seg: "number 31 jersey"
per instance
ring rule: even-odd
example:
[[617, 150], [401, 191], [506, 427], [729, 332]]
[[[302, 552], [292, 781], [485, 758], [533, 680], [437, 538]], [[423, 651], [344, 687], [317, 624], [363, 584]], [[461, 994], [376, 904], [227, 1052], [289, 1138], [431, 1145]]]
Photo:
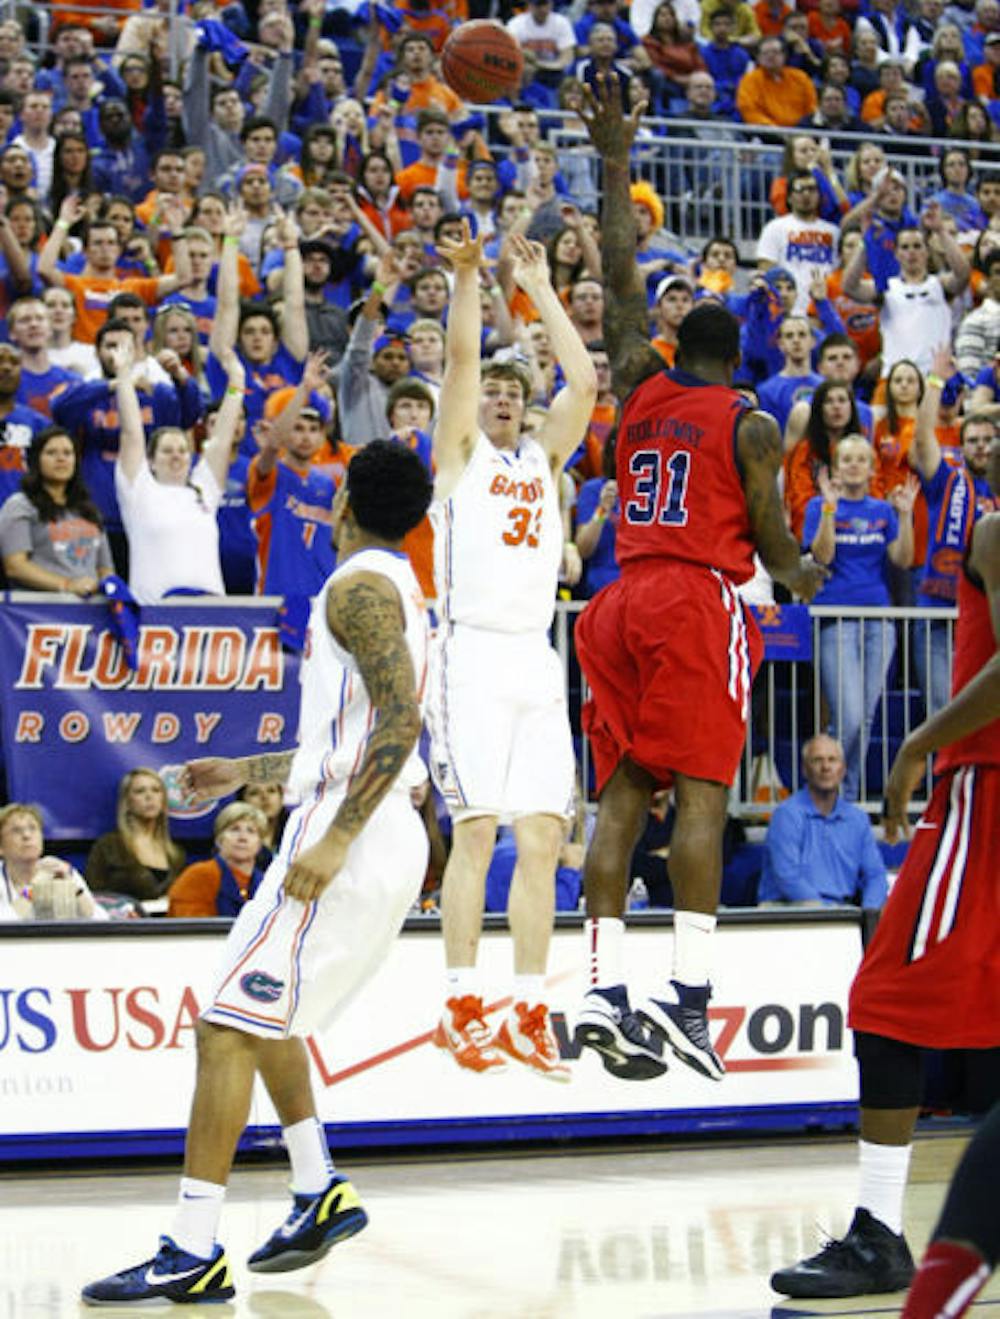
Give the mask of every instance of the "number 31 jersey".
[[669, 370], [645, 379], [627, 398], [620, 418], [616, 454], [620, 516], [616, 538], [616, 557], [623, 568], [645, 559], [668, 558], [716, 569], [738, 585], [752, 578], [754, 543], [742, 483], [736, 459], [736, 425], [747, 405], [741, 395], [726, 386], [711, 384], [680, 370]]
[[535, 440], [524, 438], [516, 451], [498, 449], [481, 432], [468, 464], [447, 499], [434, 501], [431, 512], [435, 533], [435, 581], [441, 622], [511, 633], [546, 631], [552, 623], [563, 541], [558, 495], [545, 450]]

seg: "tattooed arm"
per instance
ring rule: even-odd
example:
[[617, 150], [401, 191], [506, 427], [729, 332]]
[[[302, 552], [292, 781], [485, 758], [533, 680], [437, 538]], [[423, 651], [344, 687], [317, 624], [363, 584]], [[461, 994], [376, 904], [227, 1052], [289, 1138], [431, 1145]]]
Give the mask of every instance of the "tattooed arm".
[[375, 713], [363, 759], [326, 834], [316, 844], [302, 852], [288, 870], [284, 884], [285, 892], [305, 902], [317, 899], [342, 868], [350, 846], [393, 785], [416, 744], [422, 726], [412, 662], [404, 634], [402, 606], [396, 588], [381, 574], [360, 572], [330, 587], [326, 603], [327, 623], [338, 642], [354, 656]]
[[621, 88], [617, 78], [601, 79], [597, 94], [586, 88], [587, 106], [581, 115], [593, 144], [603, 161], [604, 191], [601, 215], [601, 254], [605, 292], [604, 337], [612, 363], [614, 392], [622, 399], [642, 381], [664, 367], [664, 361], [650, 344], [649, 321], [645, 280], [636, 261], [637, 234], [630, 191], [630, 150], [646, 102], [639, 102], [627, 116], [623, 108]]
[[747, 411], [740, 420], [737, 433], [737, 450], [749, 516], [756, 547], [767, 570], [772, 576], [807, 601], [815, 595], [827, 574], [825, 569], [813, 561], [811, 555], [801, 555], [799, 547], [787, 526], [777, 484], [782, 458], [782, 440], [776, 423], [770, 415], [757, 411]]
[[215, 757], [200, 758], [188, 762], [181, 773], [180, 784], [189, 802], [214, 800], [232, 793], [245, 784], [283, 784], [287, 782], [295, 751], [286, 751], [230, 759]]

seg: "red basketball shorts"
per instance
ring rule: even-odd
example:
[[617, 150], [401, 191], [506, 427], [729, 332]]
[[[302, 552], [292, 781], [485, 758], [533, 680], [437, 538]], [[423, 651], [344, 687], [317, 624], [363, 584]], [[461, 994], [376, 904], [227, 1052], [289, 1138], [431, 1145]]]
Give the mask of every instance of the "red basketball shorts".
[[751, 683], [763, 650], [759, 631], [730, 581], [715, 571], [667, 559], [630, 568], [592, 600], [575, 625], [575, 649], [592, 693], [583, 711], [583, 725], [590, 741], [599, 793], [622, 758], [627, 756], [666, 787], [675, 773], [726, 784], [732, 783], [745, 745]]
[[991, 1048], [1000, 1046], [1000, 766], [967, 766], [950, 771], [938, 781], [927, 809], [918, 826], [849, 996], [850, 1027], [916, 1045], [939, 1048]]

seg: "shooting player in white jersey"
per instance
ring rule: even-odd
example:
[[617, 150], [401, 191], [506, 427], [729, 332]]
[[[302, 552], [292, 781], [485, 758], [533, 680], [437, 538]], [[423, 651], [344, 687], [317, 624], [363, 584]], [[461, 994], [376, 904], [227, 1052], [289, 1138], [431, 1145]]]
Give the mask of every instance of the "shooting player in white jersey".
[[[444, 876], [441, 905], [447, 967], [446, 1004], [433, 1039], [462, 1066], [479, 1074], [500, 1071], [511, 1057], [549, 1079], [566, 1080], [570, 1070], [559, 1058], [543, 991], [554, 909], [554, 876], [567, 814], [572, 808], [575, 768], [561, 665], [548, 640], [564, 548], [558, 497], [559, 474], [587, 430], [598, 386], [592, 360], [553, 288], [542, 246], [513, 239], [513, 277], [535, 304], [565, 376], [566, 386], [553, 400], [538, 441], [521, 435], [522, 419], [531, 394], [527, 374], [514, 363], [480, 364], [481, 321], [479, 291], [482, 244], [466, 226], [462, 240], [442, 242], [441, 249], [455, 273], [439, 418], [434, 438], [436, 582], [441, 622], [434, 660], [431, 697], [432, 771], [452, 815], [454, 842]], [[518, 857], [508, 906], [515, 953], [511, 1008], [494, 1033], [487, 1025], [476, 967], [487, 874], [500, 821], [513, 823]]]
[[431, 498], [431, 482], [418, 456], [402, 445], [376, 440], [355, 455], [333, 510], [339, 565], [314, 600], [302, 667], [299, 744], [297, 752], [192, 761], [181, 779], [192, 800], [222, 797], [246, 783], [291, 783], [303, 800], [288, 821], [277, 858], [230, 930], [214, 995], [197, 1026], [198, 1071], [175, 1224], [153, 1259], [84, 1287], [82, 1298], [88, 1305], [124, 1305], [146, 1301], [224, 1301], [234, 1294], [226, 1253], [215, 1237], [232, 1160], [248, 1116], [255, 1074], [260, 1073], [280, 1118], [292, 1165], [293, 1206], [288, 1218], [248, 1260], [251, 1271], [282, 1272], [318, 1261], [335, 1243], [361, 1230], [368, 1220], [351, 1183], [335, 1171], [314, 1107], [304, 1036], [326, 1024], [380, 964], [421, 887], [427, 864], [427, 836], [409, 794], [427, 775], [416, 751], [429, 648], [422, 592], [400, 547], [404, 535], [424, 517]]

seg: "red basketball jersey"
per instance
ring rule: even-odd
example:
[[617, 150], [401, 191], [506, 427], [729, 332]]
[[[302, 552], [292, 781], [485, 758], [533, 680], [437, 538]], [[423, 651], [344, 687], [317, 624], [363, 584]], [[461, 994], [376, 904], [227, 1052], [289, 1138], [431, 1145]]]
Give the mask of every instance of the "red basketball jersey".
[[642, 382], [626, 400], [620, 421], [616, 453], [620, 514], [616, 538], [616, 556], [622, 568], [645, 558], [669, 558], [716, 569], [738, 585], [752, 577], [754, 543], [735, 453], [735, 426], [747, 404], [737, 392], [675, 369], [662, 371]]
[[[997, 645], [986, 595], [983, 589], [971, 581], [966, 570], [959, 573], [958, 586], [958, 617], [954, 634], [952, 681], [952, 696], [956, 694], [979, 673], [996, 652]], [[938, 753], [935, 768], [937, 774], [959, 766], [976, 764], [1000, 766], [1000, 717], [977, 731], [950, 744]]]

